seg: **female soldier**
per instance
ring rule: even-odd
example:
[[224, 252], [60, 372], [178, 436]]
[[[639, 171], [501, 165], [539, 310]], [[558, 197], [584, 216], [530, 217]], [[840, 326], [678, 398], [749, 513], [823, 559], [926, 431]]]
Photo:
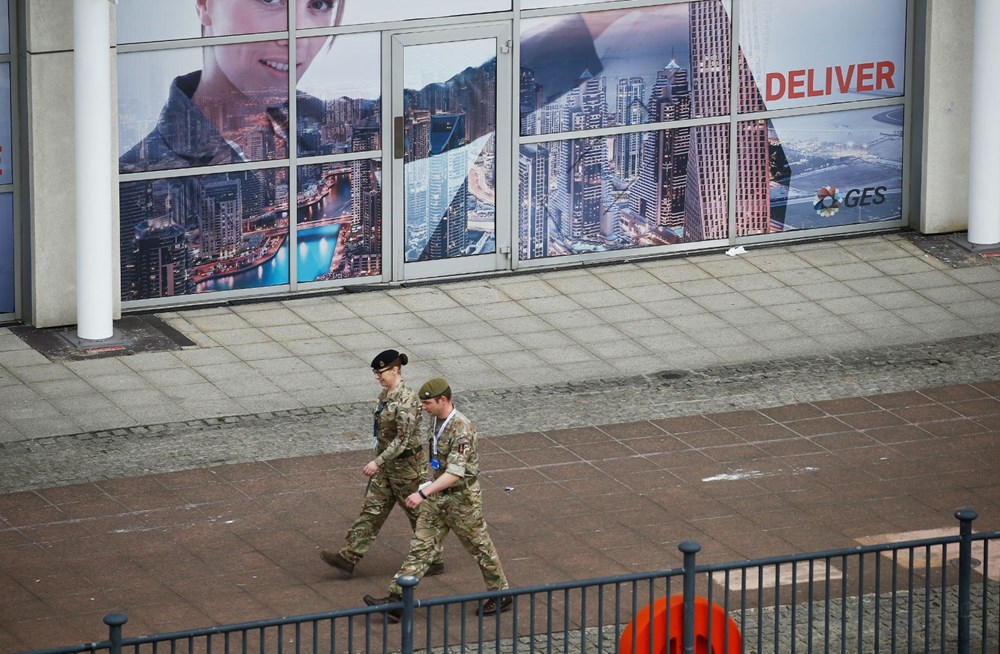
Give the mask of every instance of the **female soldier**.
[[[407, 356], [395, 350], [386, 350], [377, 355], [371, 363], [374, 374], [382, 387], [374, 413], [373, 438], [374, 458], [363, 467], [363, 474], [369, 478], [361, 513], [349, 530], [340, 551], [323, 549], [320, 557], [329, 565], [349, 575], [353, 573], [355, 566], [372, 545], [394, 505], [398, 504], [406, 513], [413, 529], [416, 525], [418, 509], [408, 507], [405, 502], [406, 498], [417, 491], [419, 485], [429, 477], [429, 470], [421, 439], [421, 404], [415, 393], [403, 382], [400, 368], [408, 362]], [[443, 573], [442, 554], [439, 548], [426, 575]]]

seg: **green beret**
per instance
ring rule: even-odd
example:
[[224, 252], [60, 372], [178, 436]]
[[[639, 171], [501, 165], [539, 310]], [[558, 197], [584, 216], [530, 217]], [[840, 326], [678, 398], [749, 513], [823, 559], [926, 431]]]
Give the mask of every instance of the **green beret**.
[[420, 400], [435, 398], [439, 397], [449, 390], [449, 383], [443, 378], [433, 378], [422, 385], [419, 390], [418, 395]]

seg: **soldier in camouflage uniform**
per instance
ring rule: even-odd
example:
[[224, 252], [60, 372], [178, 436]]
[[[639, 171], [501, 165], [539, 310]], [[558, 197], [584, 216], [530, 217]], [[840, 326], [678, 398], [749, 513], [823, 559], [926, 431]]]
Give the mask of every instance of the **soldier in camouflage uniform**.
[[[427, 461], [422, 445], [420, 431], [422, 417], [420, 403], [415, 393], [402, 380], [401, 367], [408, 362], [407, 356], [394, 350], [386, 350], [377, 355], [372, 362], [373, 372], [383, 388], [373, 413], [373, 449], [376, 457], [363, 467], [363, 474], [369, 478], [361, 513], [349, 530], [340, 551], [323, 549], [320, 556], [327, 564], [351, 576], [357, 563], [371, 547], [395, 504], [399, 504], [405, 512], [412, 528], [416, 529], [418, 509], [407, 505], [405, 501], [429, 476]], [[443, 570], [442, 551], [439, 547], [432, 556], [428, 575], [440, 574]]]
[[[363, 600], [370, 606], [399, 602], [401, 598], [401, 589], [396, 580], [405, 574], [421, 578], [426, 575], [448, 532], [453, 530], [467, 552], [476, 559], [488, 590], [503, 590], [509, 586], [484, 518], [481, 488], [477, 478], [479, 467], [476, 429], [468, 419], [454, 408], [448, 383], [443, 378], [435, 378], [424, 384], [418, 393], [423, 410], [432, 417], [429, 432], [430, 465], [434, 476], [433, 482], [422, 486], [405, 500], [408, 507], [421, 507], [409, 553], [389, 588], [389, 595], [380, 599], [367, 594]], [[478, 609], [481, 616], [507, 611], [512, 605], [512, 596], [487, 599]], [[398, 621], [402, 611], [390, 608], [387, 613], [391, 620]]]

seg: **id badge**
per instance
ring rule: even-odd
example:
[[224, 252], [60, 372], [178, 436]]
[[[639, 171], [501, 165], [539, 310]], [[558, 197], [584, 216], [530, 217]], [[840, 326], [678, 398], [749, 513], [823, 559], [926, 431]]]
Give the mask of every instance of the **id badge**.
[[431, 458], [429, 462], [432, 469], [437, 470], [440, 468], [440, 463], [438, 459], [436, 458]]

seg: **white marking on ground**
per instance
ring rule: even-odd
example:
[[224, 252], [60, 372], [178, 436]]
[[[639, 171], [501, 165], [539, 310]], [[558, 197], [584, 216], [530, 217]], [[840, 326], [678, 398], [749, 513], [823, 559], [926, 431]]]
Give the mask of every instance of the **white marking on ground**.
[[[959, 554], [959, 545], [954, 543], [947, 546], [942, 545], [914, 548], [913, 553], [913, 566], [915, 570], [925, 569], [928, 565], [932, 568], [941, 568], [945, 559], [955, 564], [955, 579], [957, 580], [957, 562]], [[946, 537], [958, 535], [958, 526], [954, 527], [885, 534], [855, 538], [858, 542], [864, 545], [895, 543], [917, 540]], [[987, 568], [987, 577], [994, 581], [1000, 581], [1000, 548], [993, 546], [987, 559], [983, 540], [972, 541], [971, 553], [972, 558], [979, 562], [978, 566], [974, 561], [972, 571], [982, 574], [984, 562]], [[910, 550], [900, 550], [896, 556], [896, 562], [901, 568], [908, 569], [910, 565]], [[881, 552], [887, 559], [892, 560], [893, 551]]]
[[[825, 561], [817, 560], [812, 563], [812, 571], [810, 576], [810, 562], [799, 562], [795, 564], [794, 577], [791, 563], [782, 564], [776, 573], [775, 566], [771, 565], [761, 568], [756, 566], [747, 568], [745, 587], [743, 583], [742, 571], [732, 571], [727, 585], [723, 574], [713, 574], [713, 580], [720, 586], [727, 586], [729, 591], [738, 592], [744, 589], [750, 591], [773, 588], [777, 585], [784, 586], [790, 586], [794, 580], [796, 584], [806, 587], [811, 583], [822, 583], [826, 581], [828, 569]], [[842, 572], [834, 566], [829, 566], [829, 580], [842, 579]]]
[[788, 471], [780, 470], [770, 472], [766, 472], [755, 470], [737, 470], [730, 473], [726, 473], [704, 478], [700, 481], [705, 482], [732, 481], [765, 477], [777, 476], [788, 473], [793, 475], [798, 474], [817, 471], [817, 467], [805, 467], [803, 468], [794, 468]]

